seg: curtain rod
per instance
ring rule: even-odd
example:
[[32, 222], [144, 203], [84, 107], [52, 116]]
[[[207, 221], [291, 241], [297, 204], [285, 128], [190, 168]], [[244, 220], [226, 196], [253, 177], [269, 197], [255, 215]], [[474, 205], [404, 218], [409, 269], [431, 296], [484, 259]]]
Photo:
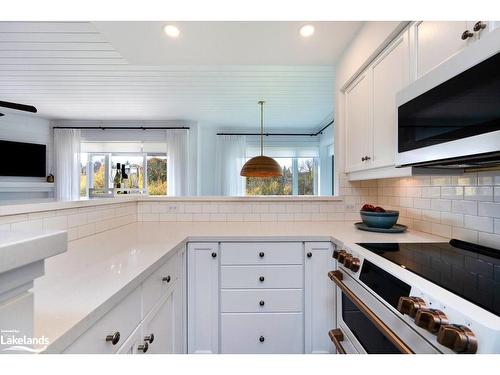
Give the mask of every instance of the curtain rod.
[[56, 126], [52, 128], [55, 129], [89, 129], [112, 130], [135, 130], [160, 130], [171, 129], [188, 130], [191, 128], [189, 127], [115, 127], [93, 126], [89, 127], [81, 126], [82, 127], [74, 126]]
[[[331, 121], [317, 132], [313, 133], [263, 133], [264, 136], [309, 136], [314, 137], [312, 136], [317, 136], [323, 133], [323, 131], [334, 123], [334, 120], [331, 120]], [[244, 135], [257, 136], [261, 134], [259, 133], [230, 133], [220, 132], [222, 133], [217, 133], [217, 135]]]

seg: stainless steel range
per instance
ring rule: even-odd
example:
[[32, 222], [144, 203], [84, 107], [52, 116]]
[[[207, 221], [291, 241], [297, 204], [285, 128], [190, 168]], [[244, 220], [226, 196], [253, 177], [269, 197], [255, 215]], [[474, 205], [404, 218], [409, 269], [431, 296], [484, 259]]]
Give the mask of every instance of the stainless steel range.
[[337, 284], [337, 328], [328, 332], [339, 353], [500, 353], [500, 251], [456, 240], [450, 242], [416, 243], [359, 243], [334, 252], [339, 268], [329, 273], [329, 277]]

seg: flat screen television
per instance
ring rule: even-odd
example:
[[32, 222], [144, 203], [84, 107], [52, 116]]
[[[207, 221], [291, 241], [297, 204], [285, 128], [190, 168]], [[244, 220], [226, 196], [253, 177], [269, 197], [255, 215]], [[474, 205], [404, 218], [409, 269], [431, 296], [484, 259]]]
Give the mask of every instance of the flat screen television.
[[12, 176], [35, 177], [46, 177], [46, 145], [40, 144], [15, 142], [0, 140], [0, 176]]

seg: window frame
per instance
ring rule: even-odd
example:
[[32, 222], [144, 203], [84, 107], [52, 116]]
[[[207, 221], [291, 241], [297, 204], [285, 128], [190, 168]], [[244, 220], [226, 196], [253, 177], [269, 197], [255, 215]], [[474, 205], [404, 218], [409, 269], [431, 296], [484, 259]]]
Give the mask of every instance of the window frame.
[[[104, 190], [107, 191], [112, 185], [113, 176], [111, 176], [112, 167], [111, 162], [113, 156], [141, 156], [143, 161], [143, 166], [144, 170], [143, 177], [143, 185], [148, 193], [149, 194], [147, 171], [147, 157], [162, 156], [168, 159], [167, 153], [152, 152], [154, 153], [136, 152], [86, 152], [87, 156], [87, 163], [86, 170], [87, 174], [86, 185], [86, 196], [80, 196], [80, 199], [85, 199], [89, 197], [89, 190], [93, 182], [93, 173], [88, 173], [94, 169], [90, 167], [92, 163], [91, 161], [93, 156], [104, 156], [105, 174], [106, 178], [104, 180]], [[168, 191], [166, 191], [164, 195], [168, 195]]]

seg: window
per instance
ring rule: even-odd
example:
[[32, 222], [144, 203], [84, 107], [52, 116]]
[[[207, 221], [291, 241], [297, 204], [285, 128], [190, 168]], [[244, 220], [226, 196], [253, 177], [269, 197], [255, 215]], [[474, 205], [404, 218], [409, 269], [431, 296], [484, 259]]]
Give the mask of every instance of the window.
[[147, 181], [148, 191], [149, 195], [167, 195], [168, 188], [167, 185], [167, 160], [166, 156], [157, 155], [153, 156], [147, 156]]
[[274, 159], [279, 163], [283, 171], [283, 177], [263, 178], [246, 178], [246, 195], [313, 195], [317, 194], [317, 158], [310, 157], [306, 158], [289, 158], [275, 157]]
[[146, 153], [121, 153], [117, 152], [109, 153], [94, 153], [90, 152], [81, 154], [80, 195], [82, 198], [89, 197], [89, 188], [106, 193], [108, 189], [113, 187], [113, 180], [117, 171], [116, 168], [117, 164], [125, 165], [125, 170], [128, 175], [128, 188], [147, 189], [149, 195], [167, 195], [167, 158], [165, 154], [159, 153], [150, 155]]

